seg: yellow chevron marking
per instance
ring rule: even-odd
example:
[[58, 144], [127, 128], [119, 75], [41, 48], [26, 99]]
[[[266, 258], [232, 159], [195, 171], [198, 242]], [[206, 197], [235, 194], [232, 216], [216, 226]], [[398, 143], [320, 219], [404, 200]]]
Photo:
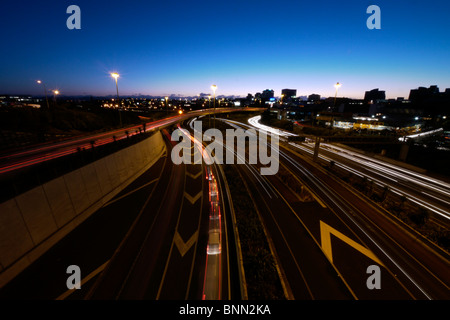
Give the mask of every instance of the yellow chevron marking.
[[382, 262], [377, 258], [373, 252], [349, 238], [332, 227], [321, 221], [320, 222], [321, 245], [325, 254], [330, 261], [333, 262], [331, 240], [331, 234], [332, 234], [352, 247], [358, 251], [379, 264], [379, 265], [384, 266]]
[[192, 246], [196, 241], [198, 236], [198, 229], [190, 238], [187, 242], [184, 242], [177, 230], [174, 236], [174, 242], [178, 249], [182, 257], [186, 254], [186, 253]]

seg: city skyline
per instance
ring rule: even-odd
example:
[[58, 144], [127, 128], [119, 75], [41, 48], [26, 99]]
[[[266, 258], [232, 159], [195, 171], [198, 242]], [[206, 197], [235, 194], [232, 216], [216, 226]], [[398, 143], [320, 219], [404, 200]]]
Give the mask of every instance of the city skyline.
[[[368, 2], [352, 1], [336, 4], [316, 4], [288, 1], [274, 3], [269, 1], [217, 2], [212, 4], [202, 1], [187, 3], [175, 1], [164, 3], [133, 1], [124, 5], [117, 1], [90, 3], [82, 0], [76, 3], [81, 9], [81, 30], [69, 30], [66, 26], [68, 1], [62, 1], [46, 7], [26, 1], [3, 4], [4, 12], [22, 12], [18, 18], [14, 15], [4, 16], [0, 24], [7, 50], [0, 54], [3, 62], [0, 77], [0, 88], [3, 94], [21, 94], [42, 95], [42, 88], [36, 85], [36, 80], [43, 80], [48, 90], [59, 89], [62, 95], [85, 95], [106, 96], [115, 94], [115, 86], [110, 72], [120, 72], [119, 86], [120, 95], [131, 96], [138, 94], [160, 96], [173, 95], [194, 96], [201, 92], [209, 92], [211, 83], [218, 84], [217, 95], [244, 96], [272, 88], [278, 96], [283, 88], [296, 88], [299, 95], [319, 94], [323, 97], [332, 97], [335, 93], [334, 83], [340, 82], [339, 96], [362, 100], [365, 91], [377, 88], [386, 91], [386, 98], [408, 97], [410, 89], [435, 85], [442, 89], [450, 87], [450, 68], [446, 62], [450, 46], [446, 33], [450, 26], [445, 14], [450, 4], [438, 0], [433, 7], [426, 3], [404, 1], [393, 3], [378, 0], [377, 4], [381, 9], [381, 30], [369, 30], [366, 26]], [[437, 6], [443, 10], [433, 10]]]

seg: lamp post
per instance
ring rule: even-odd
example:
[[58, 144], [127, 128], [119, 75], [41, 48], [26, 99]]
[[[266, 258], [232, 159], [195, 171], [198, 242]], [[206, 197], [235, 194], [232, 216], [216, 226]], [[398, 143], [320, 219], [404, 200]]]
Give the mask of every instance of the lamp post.
[[336, 106], [336, 102], [337, 94], [338, 89], [341, 87], [341, 84], [338, 82], [334, 85], [336, 89], [335, 94], [334, 103], [334, 107]]
[[[335, 94], [333, 110], [334, 113], [336, 105], [337, 92], [338, 90], [341, 86], [342, 85], [338, 82], [334, 85], [336, 89]], [[330, 123], [330, 127], [333, 127], [333, 123], [334, 119], [333, 118], [333, 114], [331, 117]]]
[[216, 85], [212, 85], [211, 88], [213, 90], [214, 96], [214, 103], [213, 101], [214, 107], [214, 121], [213, 125], [215, 129], [215, 93], [217, 89], [217, 86]]
[[49, 106], [48, 98], [47, 94], [47, 90], [45, 85], [46, 84], [41, 81], [41, 80], [37, 80], [38, 85], [39, 84], [42, 84], [44, 89], [44, 92], [46, 100], [47, 108], [50, 109]]
[[120, 103], [118, 87], [118, 82], [119, 74], [117, 73], [111, 73], [111, 75], [115, 80], [116, 85], [117, 99], [118, 106], [119, 110], [120, 126], [121, 128], [122, 126], [122, 121]]
[[58, 90], [53, 90], [54, 97], [55, 107], [57, 103], [57, 98], [56, 98], [59, 93], [60, 95], [60, 91]]
[[165, 99], [166, 107], [166, 116], [168, 116], [168, 98], [166, 95]]

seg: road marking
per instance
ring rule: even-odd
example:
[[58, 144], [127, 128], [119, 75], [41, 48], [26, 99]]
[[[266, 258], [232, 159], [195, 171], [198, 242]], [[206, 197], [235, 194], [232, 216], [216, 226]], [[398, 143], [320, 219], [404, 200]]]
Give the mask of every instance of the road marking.
[[192, 204], [193, 204], [202, 196], [203, 192], [204, 191], [200, 191], [195, 197], [190, 196], [185, 190], [184, 195], [188, 201]]
[[[109, 260], [107, 261], [91, 273], [81, 281], [80, 286], [80, 287], [90, 280], [104, 269], [109, 262], [111, 260]], [[70, 289], [55, 299], [58, 300], [63, 300], [77, 290], [78, 289]]]
[[111, 205], [111, 204], [120, 200], [140, 190], [141, 189], [146, 187], [150, 185], [159, 180], [159, 178], [157, 178], [153, 180], [131, 191], [121, 196], [106, 203], [103, 207], [105, 207]]
[[[287, 166], [282, 163], [280, 164], [288, 171], [289, 171], [296, 181], [297, 180], [306, 190], [306, 191], [310, 193], [311, 195], [321, 207], [326, 208], [328, 208], [327, 207], [323, 201], [321, 201], [319, 197], [307, 186], [305, 182], [299, 179], [296, 174], [294, 174], [292, 170], [290, 170]], [[287, 159], [286, 159], [286, 160], [290, 161]]]
[[192, 246], [197, 240], [198, 234], [198, 229], [190, 238], [187, 242], [184, 242], [177, 230], [174, 236], [174, 240], [173, 240], [179, 251], [182, 257], [186, 254], [186, 253]]
[[186, 175], [190, 177], [195, 180], [196, 179], [202, 174], [202, 171], [197, 172], [199, 173], [194, 174], [190, 173], [187, 171], [186, 170]]
[[374, 253], [365, 247], [357, 243], [340, 232], [320, 220], [320, 224], [321, 244], [323, 250], [328, 259], [333, 263], [332, 251], [331, 242], [331, 234], [332, 234], [352, 247], [369, 258], [376, 262], [380, 265], [384, 267], [383, 263], [376, 257]]

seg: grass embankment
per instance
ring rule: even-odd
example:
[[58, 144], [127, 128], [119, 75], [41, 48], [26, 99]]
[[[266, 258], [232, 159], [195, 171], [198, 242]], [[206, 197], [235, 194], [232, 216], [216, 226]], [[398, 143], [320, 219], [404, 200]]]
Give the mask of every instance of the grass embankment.
[[249, 195], [240, 175], [236, 168], [230, 165], [224, 165], [223, 167], [230, 190], [236, 217], [236, 221], [238, 230], [243, 259], [243, 263], [247, 288], [248, 300], [279, 300], [285, 298], [277, 270], [274, 258], [271, 253], [267, 239], [261, 222], [253, 201]]

